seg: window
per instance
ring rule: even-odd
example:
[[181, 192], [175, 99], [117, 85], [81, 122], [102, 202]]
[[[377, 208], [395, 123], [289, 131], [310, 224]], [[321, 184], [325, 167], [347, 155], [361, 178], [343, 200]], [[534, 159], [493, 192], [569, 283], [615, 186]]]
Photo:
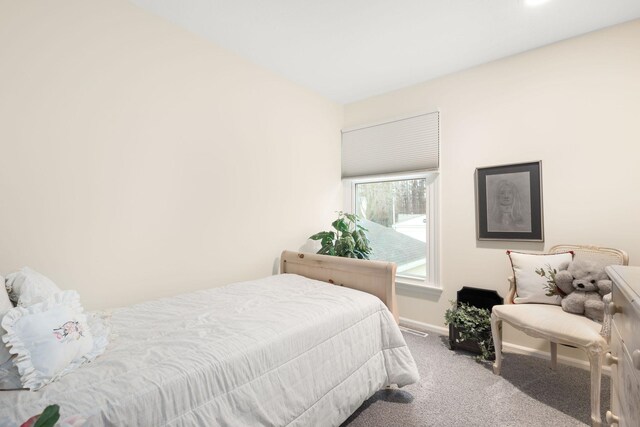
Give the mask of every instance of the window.
[[345, 209], [357, 214], [361, 217], [373, 250], [371, 258], [375, 260], [394, 261], [397, 265], [397, 284], [418, 285], [424, 290], [428, 288], [441, 288], [438, 284], [437, 239], [437, 194], [439, 158], [439, 127], [440, 113], [435, 111], [342, 131], [342, 175], [345, 186]]
[[408, 175], [383, 176], [345, 180], [346, 194], [348, 193], [350, 210], [361, 218], [361, 225], [367, 229], [367, 235], [372, 244], [373, 252], [370, 259], [396, 262], [397, 266], [397, 282], [410, 284], [437, 286], [436, 243], [436, 199], [437, 172]]

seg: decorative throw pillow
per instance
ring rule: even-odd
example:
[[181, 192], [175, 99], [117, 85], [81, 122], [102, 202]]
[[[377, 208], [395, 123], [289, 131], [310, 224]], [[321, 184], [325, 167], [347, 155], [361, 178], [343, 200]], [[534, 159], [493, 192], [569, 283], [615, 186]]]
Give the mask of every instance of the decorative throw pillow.
[[[5, 283], [4, 279], [0, 274], [0, 284], [3, 286], [0, 286], [0, 324], [4, 316], [13, 306], [9, 298], [6, 290], [4, 284]], [[9, 360], [11, 356], [7, 348], [4, 343], [0, 339], [0, 365], [2, 365]], [[5, 334], [4, 329], [0, 326], [0, 337]], [[0, 371], [0, 378], [2, 375]]]
[[6, 278], [6, 287], [10, 298], [17, 306], [26, 307], [30, 305], [44, 301], [54, 294], [62, 290], [52, 281], [43, 275], [35, 271], [28, 267], [23, 267], [20, 271], [9, 274]]
[[[10, 360], [0, 365], [0, 390], [13, 390], [22, 389], [22, 385], [19, 373], [12, 360]], [[2, 424], [0, 421], [0, 425]]]
[[[86, 312], [87, 323], [91, 332], [93, 340], [93, 348], [87, 357], [87, 362], [91, 362], [90, 358], [96, 357], [103, 353], [108, 345], [110, 337], [111, 326], [110, 321], [110, 315], [102, 312]], [[5, 390], [15, 390], [24, 389], [22, 383], [20, 374], [17, 367], [14, 365], [13, 360], [9, 360], [3, 364], [0, 364], [0, 391]], [[0, 343], [4, 344], [0, 338]], [[2, 424], [0, 419], [0, 426]]]
[[1, 314], [7, 311], [12, 308], [13, 308], [13, 305], [10, 300], [8, 294], [4, 285], [5, 281], [4, 277], [0, 274], [0, 284], [2, 284], [2, 286], [0, 286], [0, 314]]
[[561, 299], [560, 295], [546, 295], [549, 293], [550, 285], [547, 277], [542, 276], [538, 271], [542, 270], [547, 271], [559, 270], [561, 267], [565, 267], [573, 260], [573, 252], [567, 252], [555, 254], [538, 254], [522, 253], [511, 251], [507, 251], [512, 265], [516, 289], [516, 296], [513, 303], [539, 303], [560, 305]]
[[53, 295], [43, 302], [26, 307], [15, 307], [8, 312], [2, 321], [2, 326], [8, 333], [1, 338], [10, 347], [10, 353], [17, 355], [12, 361], [18, 369], [23, 387], [33, 390], [37, 390], [63, 376], [87, 361], [92, 360], [104, 351], [104, 346], [94, 346], [94, 341], [76, 291], [63, 291]]

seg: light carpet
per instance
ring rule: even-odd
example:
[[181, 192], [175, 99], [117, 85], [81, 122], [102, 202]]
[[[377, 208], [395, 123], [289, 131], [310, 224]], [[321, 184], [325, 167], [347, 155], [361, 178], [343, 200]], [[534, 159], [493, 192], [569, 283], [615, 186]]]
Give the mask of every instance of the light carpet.
[[[509, 353], [504, 354], [501, 376], [493, 375], [490, 363], [477, 363], [471, 353], [449, 350], [447, 337], [434, 334], [424, 337], [402, 332], [417, 363], [421, 378], [418, 383], [399, 389], [381, 390], [369, 399], [347, 420], [343, 423], [342, 427], [379, 426], [568, 426], [584, 426], [590, 424], [590, 376], [587, 370], [559, 364], [557, 371], [550, 370], [548, 361], [539, 358]], [[601, 406], [603, 414], [609, 407], [610, 383], [608, 376], [603, 376]]]

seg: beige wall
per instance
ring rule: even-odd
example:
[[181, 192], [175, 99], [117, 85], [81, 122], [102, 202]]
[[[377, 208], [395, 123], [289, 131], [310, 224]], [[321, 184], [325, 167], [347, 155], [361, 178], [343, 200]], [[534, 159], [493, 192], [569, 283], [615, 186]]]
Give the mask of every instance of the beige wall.
[[299, 249], [306, 237], [326, 225], [340, 206], [340, 132], [343, 108], [120, 0], [47, 2], [1, 0], [0, 13], [0, 274], [28, 265], [50, 276], [63, 288], [76, 288], [89, 308], [112, 306], [270, 274], [282, 248]]
[[[442, 111], [441, 200], [441, 295], [429, 298], [399, 295], [401, 316], [442, 327], [443, 312], [461, 285], [474, 285], [506, 292], [509, 269], [504, 249], [542, 250], [561, 242], [599, 244], [627, 249], [633, 263], [639, 263], [640, 159], [640, 20], [346, 106], [344, 122], [341, 107], [154, 17], [122, 0], [49, 2], [0, 0], [0, 274], [27, 264], [53, 278], [61, 287], [78, 289], [89, 308], [112, 306], [270, 274], [276, 257], [283, 248], [297, 249], [308, 235], [326, 226], [340, 204], [339, 129], [423, 111]], [[546, 243], [479, 243], [475, 238], [473, 173], [477, 166], [543, 160]], [[533, 343], [507, 330], [507, 339], [527, 346]]]
[[[542, 250], [559, 243], [596, 244], [628, 250], [632, 264], [640, 265], [640, 125], [640, 19], [632, 22], [491, 63], [441, 78], [345, 106], [345, 128], [424, 111], [441, 110], [441, 282], [444, 290], [439, 297], [421, 298], [405, 295], [399, 297], [400, 316], [443, 327], [443, 314], [458, 289], [464, 285], [496, 289], [504, 296], [508, 287], [506, 278], [510, 271], [505, 249]], [[542, 160], [543, 177], [545, 244], [507, 242], [477, 242], [475, 233], [474, 172], [477, 167], [531, 161]], [[524, 345], [540, 344], [506, 330], [505, 339]]]

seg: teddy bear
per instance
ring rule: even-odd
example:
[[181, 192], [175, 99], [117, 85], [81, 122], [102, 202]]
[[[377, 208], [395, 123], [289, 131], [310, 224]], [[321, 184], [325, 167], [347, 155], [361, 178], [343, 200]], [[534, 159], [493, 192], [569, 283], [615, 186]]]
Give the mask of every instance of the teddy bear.
[[[611, 283], [603, 268], [598, 266], [595, 262], [578, 260], [570, 263], [566, 269], [562, 269], [556, 273], [555, 277], [556, 285], [565, 295], [561, 302], [562, 309], [567, 312], [577, 314], [584, 314], [586, 317], [602, 323], [604, 316], [604, 304], [602, 300], [603, 296], [611, 292]], [[570, 281], [572, 289], [568, 287]]]
[[553, 280], [556, 288], [555, 293], [563, 297], [571, 293], [575, 290], [573, 286], [573, 275], [568, 270], [570, 263], [571, 262], [567, 262], [560, 265], [557, 271], [553, 277]]

